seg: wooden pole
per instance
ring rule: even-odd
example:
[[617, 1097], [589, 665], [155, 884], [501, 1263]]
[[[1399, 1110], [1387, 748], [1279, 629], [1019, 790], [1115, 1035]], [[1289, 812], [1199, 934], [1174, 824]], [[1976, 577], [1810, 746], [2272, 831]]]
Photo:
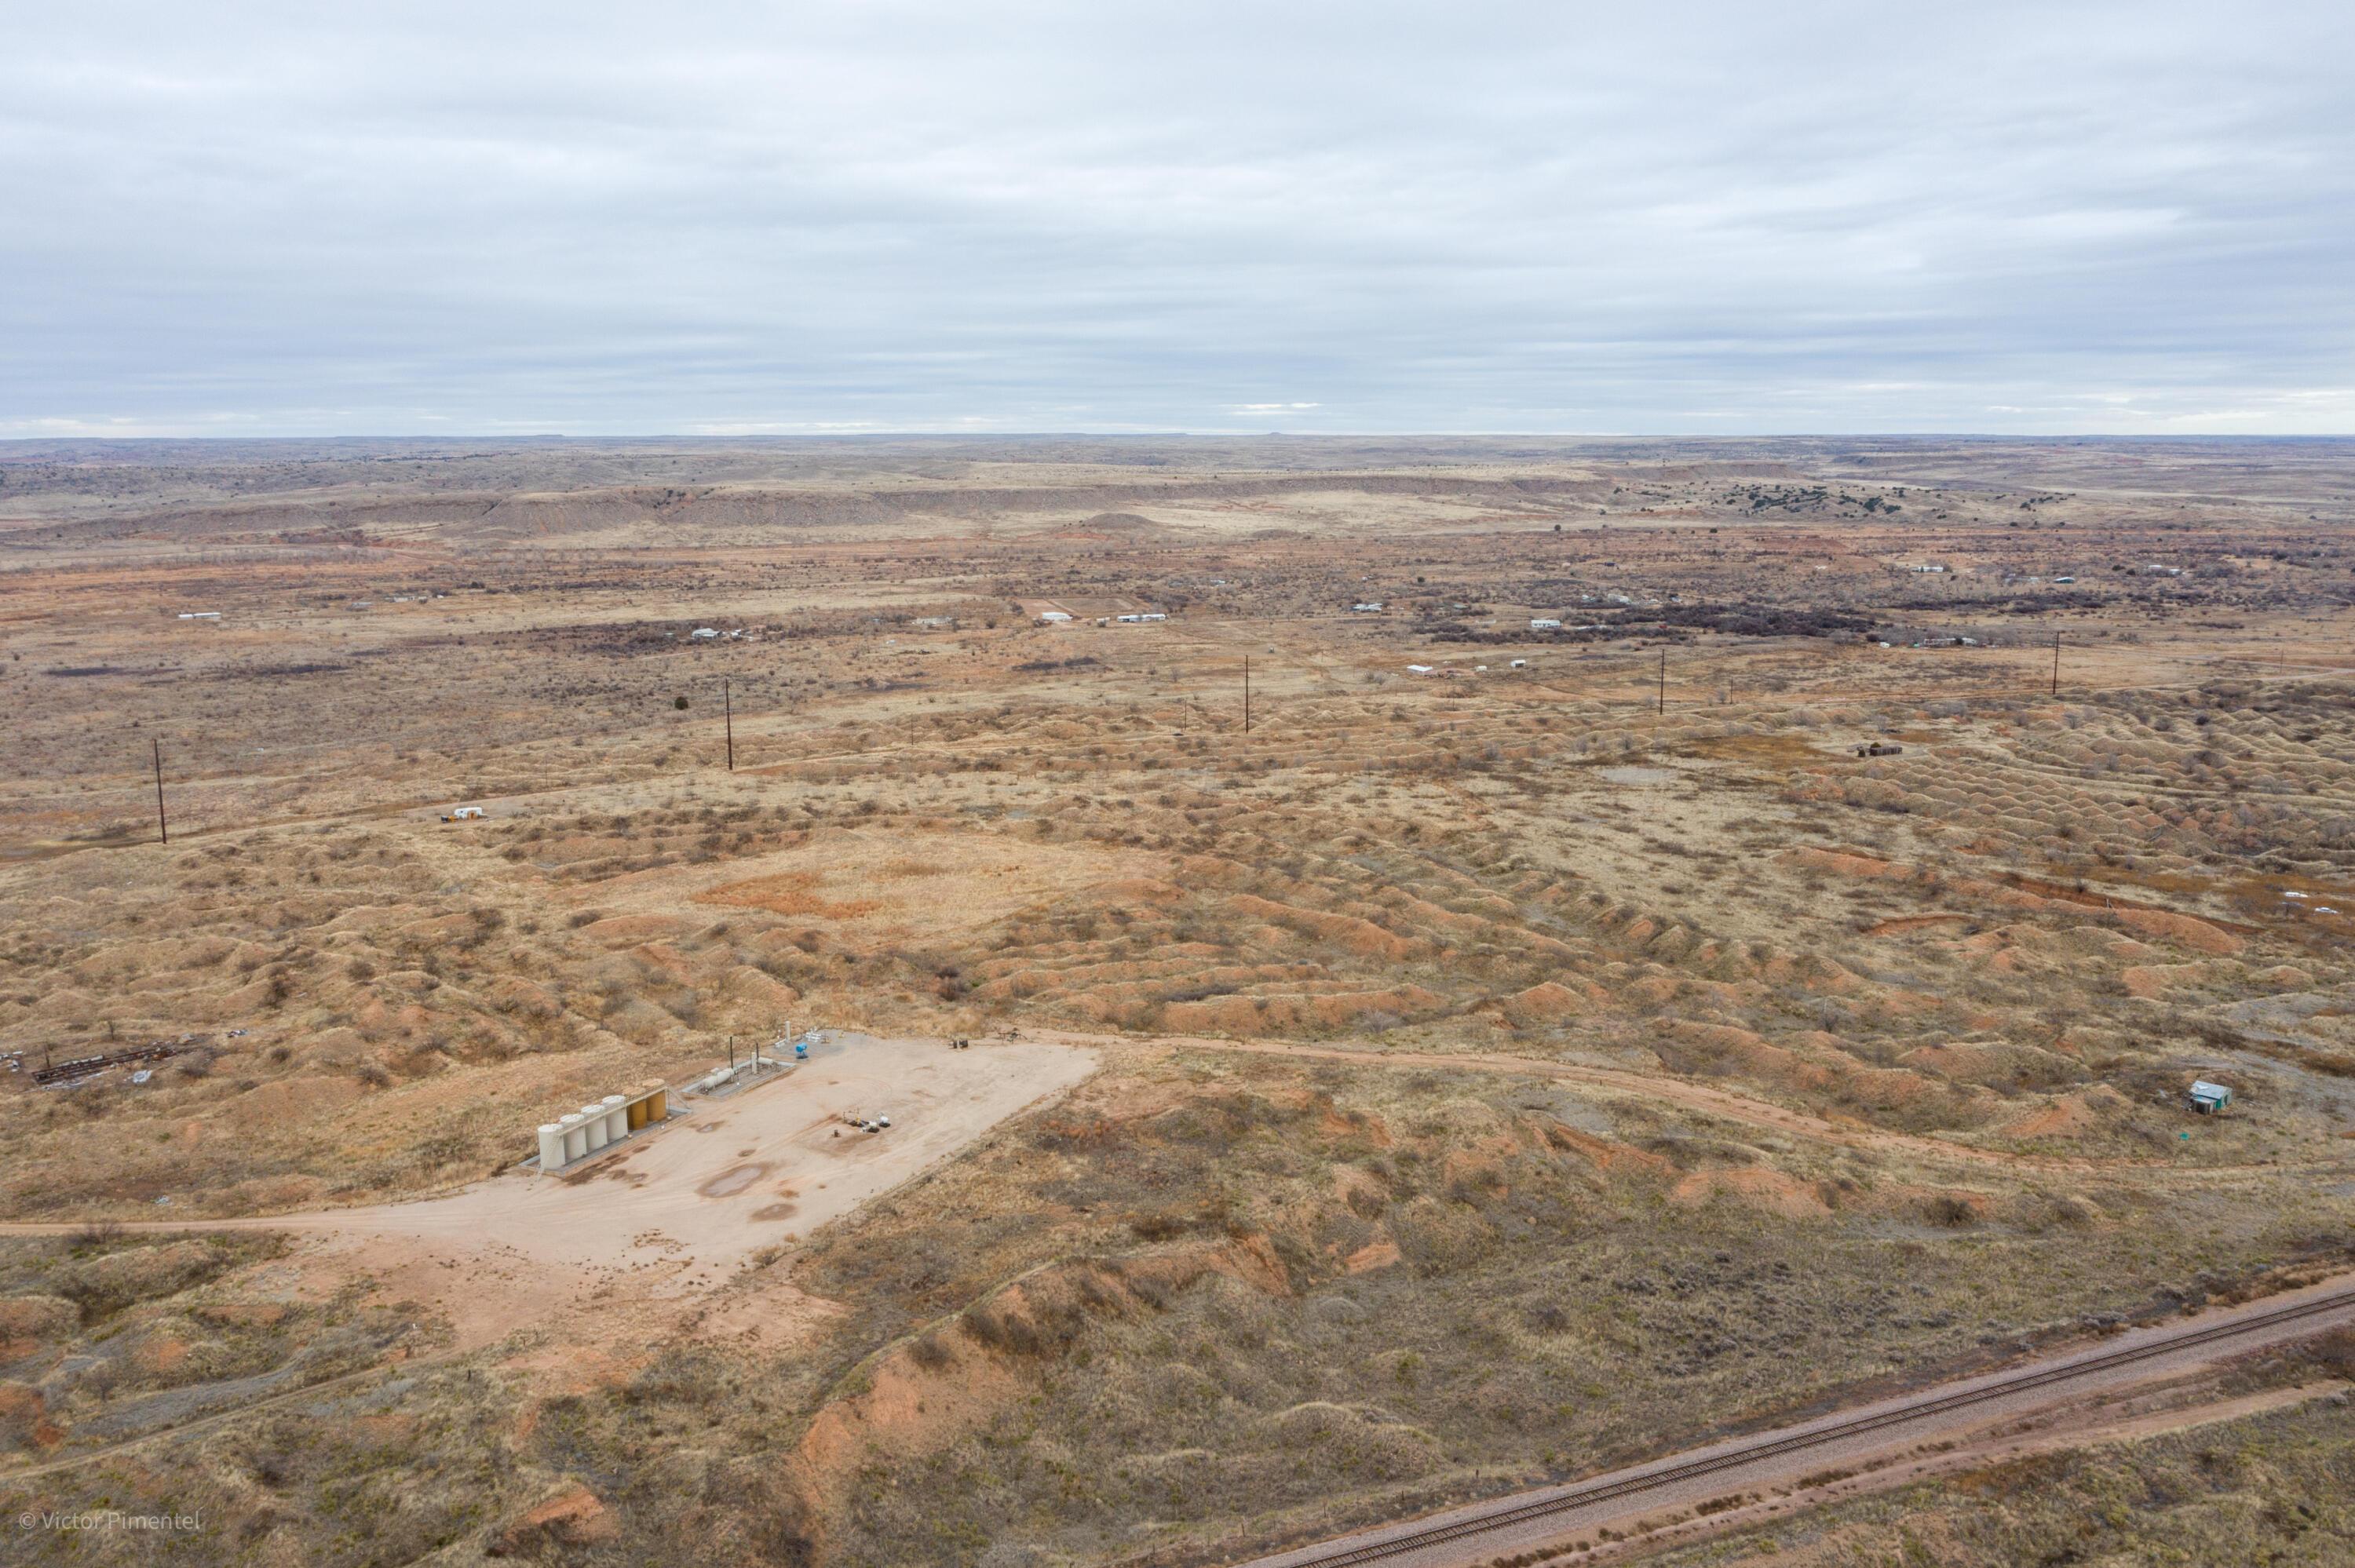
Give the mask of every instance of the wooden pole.
[[732, 715], [732, 699], [728, 680], [723, 677], [723, 706], [726, 727], [727, 744], [727, 767], [730, 771], [733, 771]]
[[165, 796], [160, 760], [160, 739], [151, 739], [151, 744], [156, 789], [160, 841], [164, 844], [168, 845], [168, 826], [165, 810]]
[[1664, 715], [1665, 710], [1665, 650], [1659, 655], [1657, 714]]
[[2053, 660], [2051, 671], [2051, 694], [2053, 697], [2057, 698], [2061, 647], [2061, 634], [2056, 630], [2053, 641]]
[[1250, 674], [1248, 655], [1243, 658], [1243, 714], [1242, 727], [1243, 733], [1248, 734], [1251, 725]]

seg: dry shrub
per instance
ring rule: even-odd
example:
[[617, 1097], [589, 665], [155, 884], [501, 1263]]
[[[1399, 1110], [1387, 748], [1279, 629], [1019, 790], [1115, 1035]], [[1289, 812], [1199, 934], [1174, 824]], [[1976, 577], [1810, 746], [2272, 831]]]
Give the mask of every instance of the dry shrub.
[[84, 1223], [74, 1229], [67, 1237], [69, 1248], [77, 1252], [112, 1245], [125, 1233], [122, 1222], [112, 1220], [98, 1220]]
[[1947, 1228], [1964, 1228], [1976, 1223], [1977, 1213], [1969, 1202], [1950, 1194], [1942, 1194], [1927, 1200], [1923, 1205], [1923, 1213], [1930, 1223]]

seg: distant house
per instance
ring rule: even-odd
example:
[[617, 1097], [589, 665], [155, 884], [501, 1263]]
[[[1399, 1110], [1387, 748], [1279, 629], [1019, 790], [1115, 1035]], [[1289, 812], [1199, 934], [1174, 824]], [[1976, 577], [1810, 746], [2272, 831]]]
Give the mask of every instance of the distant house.
[[1070, 622], [1074, 619], [1070, 613], [1060, 610], [1046, 610], [1037, 618], [1041, 624], [1061, 624]]
[[1561, 629], [1562, 623], [1558, 618], [1538, 618], [1529, 620], [1529, 628], [1533, 630], [1554, 630]]
[[1509, 662], [1509, 668], [1516, 670], [1528, 668], [1529, 661], [1525, 659], [1515, 659]]
[[459, 806], [442, 817], [443, 821], [459, 821], [479, 820], [485, 818], [485, 808], [478, 806]]
[[218, 620], [221, 618], [221, 611], [204, 611], [202, 612], [179, 612], [177, 619], [183, 620]]
[[720, 634], [716, 629], [706, 627], [697, 629], [690, 632], [690, 638], [697, 640], [716, 640]]
[[1383, 610], [1385, 607], [1383, 601], [1361, 601], [1352, 604], [1351, 609], [1354, 613], [1378, 613]]
[[2232, 1098], [2232, 1091], [2227, 1086], [2202, 1080], [2195, 1080], [2190, 1086], [2189, 1096], [2192, 1108], [2202, 1114], [2213, 1114], [2229, 1106]]
[[1426, 664], [1410, 663], [1406, 668], [1410, 673], [1427, 676], [1433, 673], [1433, 667]]

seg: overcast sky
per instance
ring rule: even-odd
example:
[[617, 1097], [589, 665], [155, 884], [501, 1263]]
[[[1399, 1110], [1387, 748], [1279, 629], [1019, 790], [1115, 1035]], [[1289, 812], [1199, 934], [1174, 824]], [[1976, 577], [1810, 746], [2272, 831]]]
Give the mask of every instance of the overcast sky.
[[0, 57], [0, 434], [803, 433], [873, 430], [2355, 432], [2355, 4], [1993, 5], [1162, 4], [381, 5], [77, 4], [12, 6]]

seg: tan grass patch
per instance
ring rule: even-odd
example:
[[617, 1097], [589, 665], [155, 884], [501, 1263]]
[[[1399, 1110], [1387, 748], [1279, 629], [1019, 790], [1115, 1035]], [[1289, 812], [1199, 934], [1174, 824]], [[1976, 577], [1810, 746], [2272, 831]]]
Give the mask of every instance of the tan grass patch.
[[722, 885], [694, 895], [694, 902], [762, 910], [779, 915], [842, 919], [858, 918], [887, 906], [884, 900], [859, 898], [832, 900], [822, 897], [815, 890], [824, 878], [815, 872], [788, 872]]

